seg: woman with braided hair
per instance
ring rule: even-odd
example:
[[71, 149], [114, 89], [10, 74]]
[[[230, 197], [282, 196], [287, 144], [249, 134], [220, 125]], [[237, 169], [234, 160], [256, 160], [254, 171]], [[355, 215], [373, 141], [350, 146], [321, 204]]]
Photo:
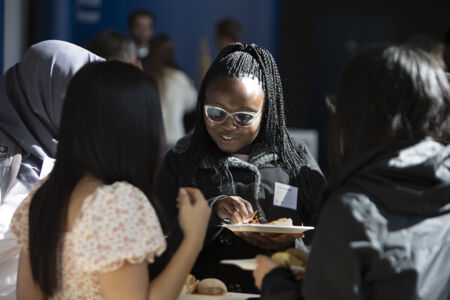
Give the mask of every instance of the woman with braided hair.
[[[205, 195], [214, 213], [210, 221], [206, 244], [192, 273], [199, 278], [216, 277], [225, 282], [231, 291], [256, 292], [250, 273], [233, 266], [220, 265], [220, 259], [250, 258], [259, 253], [268, 254], [272, 251], [295, 246], [298, 235], [236, 234], [216, 226], [224, 222], [240, 223], [252, 216], [256, 210], [263, 223], [284, 217], [292, 219], [295, 225], [313, 225], [314, 201], [325, 179], [318, 166], [304, 145], [297, 146], [290, 138], [286, 128], [281, 80], [273, 56], [265, 49], [257, 46], [233, 43], [223, 49], [210, 67], [202, 82], [199, 93], [196, 124], [193, 132], [180, 140], [168, 154], [157, 179], [157, 197], [162, 202], [168, 222], [172, 227], [169, 233], [169, 247], [176, 248], [181, 238], [176, 221], [176, 191], [178, 186], [193, 186], [199, 188]], [[293, 192], [280, 204], [274, 200], [275, 193], [281, 192], [280, 188], [288, 188]]]

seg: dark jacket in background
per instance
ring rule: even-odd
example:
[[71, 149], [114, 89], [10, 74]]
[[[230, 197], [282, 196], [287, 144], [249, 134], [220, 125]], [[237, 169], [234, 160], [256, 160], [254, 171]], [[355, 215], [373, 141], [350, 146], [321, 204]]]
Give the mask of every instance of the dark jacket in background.
[[[251, 203], [254, 210], [258, 210], [264, 218], [262, 222], [270, 221], [283, 217], [292, 218], [294, 223], [299, 226], [302, 222], [306, 225], [312, 225], [317, 196], [324, 181], [323, 176], [317, 164], [304, 146], [307, 160], [298, 175], [291, 178], [285, 168], [279, 164], [278, 155], [270, 153], [266, 153], [257, 146], [250, 156], [248, 163], [230, 155], [224, 159], [230, 171], [232, 178], [221, 185], [211, 166], [203, 161], [198, 165], [194, 165], [185, 154], [186, 146], [189, 141], [190, 136], [179, 142], [175, 148], [168, 153], [163, 166], [157, 178], [156, 187], [157, 198], [164, 208], [165, 216], [170, 228], [168, 241], [169, 247], [169, 256], [177, 248], [182, 238], [177, 219], [176, 199], [179, 187], [195, 186], [201, 190], [210, 203], [220, 195], [234, 195], [239, 196]], [[257, 254], [270, 254], [267, 250], [251, 245], [231, 232], [218, 226], [222, 221], [212, 215], [210, 222], [205, 245], [192, 272], [195, 276], [201, 279], [212, 277], [218, 278], [225, 282], [231, 291], [256, 292], [251, 272], [242, 270], [235, 266], [219, 264], [221, 259], [252, 258]], [[275, 182], [283, 183], [298, 187], [297, 211], [273, 205], [274, 187]]]
[[430, 139], [414, 143], [400, 143], [365, 153], [346, 165], [329, 184], [325, 194], [323, 208], [320, 214], [303, 285], [303, 298], [301, 294], [301, 283], [294, 280], [289, 271], [281, 268], [275, 269], [264, 278], [263, 284], [262, 299], [305, 299], [309, 300], [326, 299], [414, 299], [439, 300], [450, 299], [450, 146], [446, 147]]

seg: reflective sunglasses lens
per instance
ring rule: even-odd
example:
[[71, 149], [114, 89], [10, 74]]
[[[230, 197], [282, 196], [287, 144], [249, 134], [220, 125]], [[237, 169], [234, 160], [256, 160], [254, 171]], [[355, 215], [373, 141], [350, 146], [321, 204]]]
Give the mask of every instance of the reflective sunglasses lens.
[[211, 108], [207, 108], [206, 112], [207, 116], [211, 121], [216, 122], [223, 122], [226, 118], [227, 116], [225, 112], [219, 109], [210, 107]]
[[254, 118], [254, 116], [250, 114], [244, 113], [238, 113], [234, 115], [234, 117], [235, 123], [240, 126], [249, 126], [252, 122]]

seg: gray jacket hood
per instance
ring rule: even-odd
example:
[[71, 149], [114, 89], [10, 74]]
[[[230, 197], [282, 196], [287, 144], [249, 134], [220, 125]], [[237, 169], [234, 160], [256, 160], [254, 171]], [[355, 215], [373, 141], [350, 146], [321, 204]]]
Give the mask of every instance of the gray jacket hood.
[[402, 142], [386, 147], [369, 151], [348, 164], [339, 177], [329, 184], [329, 190], [336, 190], [341, 185], [345, 184], [358, 189], [373, 196], [375, 201], [389, 211], [409, 215], [419, 215], [423, 216], [438, 215], [450, 212], [450, 146], [445, 146], [428, 137], [418, 142]]

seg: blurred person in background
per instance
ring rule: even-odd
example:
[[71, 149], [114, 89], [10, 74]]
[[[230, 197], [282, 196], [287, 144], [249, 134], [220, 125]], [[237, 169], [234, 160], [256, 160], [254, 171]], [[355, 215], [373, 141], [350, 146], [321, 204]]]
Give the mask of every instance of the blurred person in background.
[[216, 23], [215, 28], [215, 32], [216, 42], [220, 51], [224, 48], [224, 47], [233, 42], [242, 42], [243, 29], [241, 24], [235, 19], [230, 17], [225, 18], [221, 19]]
[[135, 42], [129, 37], [121, 33], [114, 30], [106, 30], [98, 33], [93, 36], [90, 40], [87, 47], [89, 51], [93, 52], [95, 54], [108, 60], [116, 60], [132, 64], [142, 69], [142, 65], [140, 61], [137, 57], [137, 51]]
[[8, 229], [14, 211], [27, 195], [34, 184], [49, 173], [53, 165], [58, 141], [61, 113], [66, 89], [72, 76], [86, 63], [104, 60], [94, 54], [78, 46], [62, 41], [51, 40], [35, 44], [26, 51], [20, 63], [10, 68], [1, 78], [0, 85], [0, 190], [1, 197], [0, 216], [0, 299], [15, 299], [15, 285], [17, 274], [17, 265], [19, 250], [11, 233]]
[[154, 15], [149, 11], [145, 9], [137, 9], [130, 13], [128, 17], [128, 29], [137, 46], [137, 54], [138, 58], [142, 60], [148, 55], [149, 51], [149, 42], [153, 34], [153, 30], [156, 19]]
[[174, 146], [178, 140], [186, 134], [183, 121], [184, 114], [194, 110], [197, 102], [197, 92], [191, 80], [183, 71], [179, 70], [176, 66], [174, 54], [174, 46], [172, 41], [169, 36], [161, 34], [153, 37], [150, 42], [150, 46], [151, 50], [148, 56], [144, 59], [143, 64], [145, 72], [151, 76], [156, 81], [159, 91], [165, 131], [168, 146]]
[[[221, 50], [230, 43], [235, 42], [242, 42], [242, 35], [243, 29], [241, 24], [235, 19], [230, 17], [225, 17], [216, 22], [215, 27], [215, 39], [218, 49]], [[199, 77], [199, 81], [201, 81], [208, 70], [211, 64], [211, 58], [210, 54], [209, 45], [206, 37], [202, 37], [200, 41], [200, 52]], [[195, 113], [191, 113], [186, 115], [184, 121], [186, 128], [190, 129], [193, 128], [195, 121]]]

